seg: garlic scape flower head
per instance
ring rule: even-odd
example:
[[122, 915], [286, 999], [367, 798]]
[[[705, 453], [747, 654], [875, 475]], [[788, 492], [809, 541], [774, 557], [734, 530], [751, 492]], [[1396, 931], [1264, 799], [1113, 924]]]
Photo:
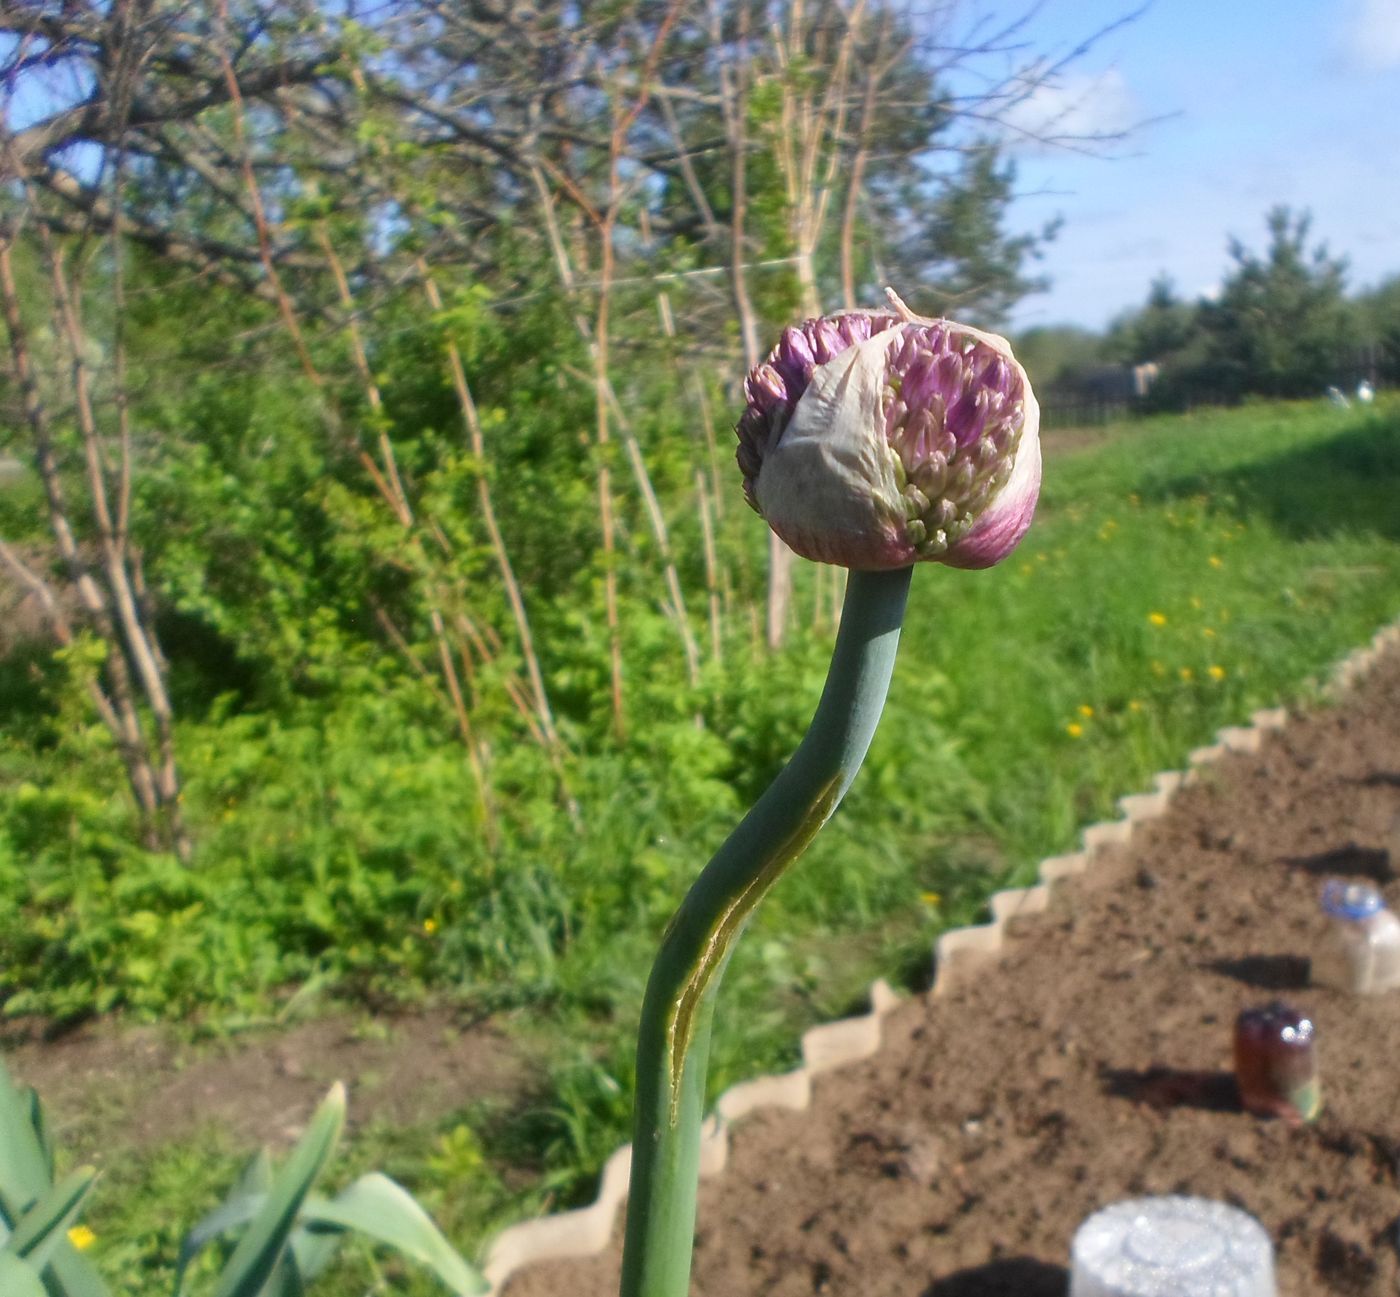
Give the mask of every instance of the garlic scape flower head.
[[789, 327], [765, 361], [752, 370], [745, 383], [747, 407], [736, 428], [746, 499], [790, 547], [804, 557], [860, 570], [890, 570], [925, 559], [968, 569], [992, 566], [1012, 551], [1030, 525], [1040, 486], [1039, 409], [1027, 377], [1004, 339], [952, 321], [917, 317], [891, 292], [889, 309], [847, 312]]

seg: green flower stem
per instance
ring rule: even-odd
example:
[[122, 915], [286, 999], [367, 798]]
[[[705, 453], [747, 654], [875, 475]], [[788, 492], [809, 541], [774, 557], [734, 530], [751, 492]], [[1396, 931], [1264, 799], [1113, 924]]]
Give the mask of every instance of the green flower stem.
[[710, 1023], [718, 982], [732, 945], [760, 900], [785, 869], [797, 859], [838, 805], [863, 761], [882, 713], [895, 658], [913, 568], [889, 572], [851, 572], [829, 675], [810, 728], [794, 756], [700, 874], [667, 929], [647, 987], [639, 1032], [633, 1150], [621, 1290], [622, 1297], [685, 1297], [689, 1284]]

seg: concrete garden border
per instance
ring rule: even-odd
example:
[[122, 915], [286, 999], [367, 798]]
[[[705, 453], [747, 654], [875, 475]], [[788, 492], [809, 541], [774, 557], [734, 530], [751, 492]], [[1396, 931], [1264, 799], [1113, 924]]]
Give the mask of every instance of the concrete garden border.
[[[1191, 751], [1185, 771], [1165, 771], [1154, 776], [1152, 790], [1119, 798], [1120, 819], [1092, 824], [1083, 829], [1081, 850], [1043, 860], [1038, 867], [1039, 882], [1029, 887], [999, 891], [990, 897], [991, 922], [945, 931], [935, 941], [933, 996], [947, 990], [953, 965], [995, 956], [1002, 947], [1007, 921], [1045, 911], [1055, 882], [1085, 872], [1102, 849], [1128, 843], [1138, 825], [1163, 815], [1176, 791], [1198, 779], [1202, 770], [1228, 754], [1259, 752], [1266, 734], [1283, 728], [1289, 716], [1283, 707], [1253, 712], [1248, 725], [1222, 728], [1213, 744]], [[790, 1072], [759, 1077], [730, 1086], [718, 1099], [702, 1136], [701, 1174], [705, 1179], [721, 1174], [727, 1162], [731, 1126], [758, 1108], [808, 1109], [813, 1077], [874, 1055], [882, 1043], [882, 1018], [903, 999], [882, 979], [871, 984], [869, 1013], [810, 1028], [801, 1038], [802, 1065]], [[486, 1254], [485, 1273], [491, 1286], [489, 1297], [499, 1297], [510, 1277], [525, 1266], [548, 1260], [582, 1259], [602, 1253], [612, 1239], [618, 1211], [626, 1197], [631, 1161], [631, 1144], [616, 1150], [603, 1167], [596, 1201], [586, 1207], [509, 1226], [494, 1238]], [[1386, 626], [1335, 665], [1323, 691], [1327, 697], [1339, 697], [1365, 677], [1382, 654], [1400, 646], [1400, 621]]]

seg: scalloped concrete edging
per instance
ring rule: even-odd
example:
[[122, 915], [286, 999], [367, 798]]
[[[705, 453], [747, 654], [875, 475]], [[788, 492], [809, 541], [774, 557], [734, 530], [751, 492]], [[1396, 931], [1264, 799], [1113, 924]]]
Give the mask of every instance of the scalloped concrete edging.
[[[1255, 753], [1261, 749], [1265, 735], [1282, 728], [1289, 717], [1285, 707], [1254, 711], [1248, 725], [1221, 728], [1214, 743], [1189, 752], [1185, 771], [1162, 771], [1153, 778], [1153, 790], [1118, 798], [1119, 819], [1091, 824], [1082, 831], [1080, 851], [1041, 860], [1037, 884], [993, 893], [988, 903], [993, 918], [988, 923], [944, 931], [934, 942], [934, 981], [930, 995], [947, 992], [953, 965], [993, 957], [1001, 950], [1008, 921], [1046, 910], [1055, 882], [1085, 872], [1102, 849], [1128, 843], [1139, 824], [1163, 815], [1176, 791], [1198, 779], [1205, 767], [1231, 753]], [[870, 1013], [813, 1027], [801, 1037], [802, 1065], [790, 1072], [759, 1077], [733, 1085], [719, 1097], [702, 1130], [700, 1173], [706, 1179], [721, 1173], [728, 1161], [730, 1126], [758, 1108], [808, 1109], [813, 1076], [871, 1057], [882, 1044], [881, 1019], [903, 999], [882, 978], [870, 985]], [[608, 1246], [629, 1184], [631, 1144], [616, 1150], [604, 1165], [596, 1198], [590, 1206], [509, 1226], [494, 1238], [487, 1252], [484, 1271], [490, 1286], [488, 1297], [498, 1297], [512, 1274], [533, 1262], [589, 1258]], [[1383, 653], [1400, 648], [1399, 620], [1386, 626], [1335, 664], [1323, 692], [1334, 699], [1361, 681]]]

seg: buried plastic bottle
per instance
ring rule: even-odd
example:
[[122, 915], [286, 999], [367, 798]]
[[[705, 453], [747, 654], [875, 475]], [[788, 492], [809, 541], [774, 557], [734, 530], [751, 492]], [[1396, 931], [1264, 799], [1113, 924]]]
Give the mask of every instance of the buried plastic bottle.
[[1331, 921], [1329, 937], [1312, 962], [1312, 979], [1315, 983], [1337, 987], [1361, 994], [1372, 994], [1400, 988], [1400, 919], [1387, 907], [1379, 891], [1369, 884], [1330, 880], [1323, 888], [1321, 900], [1322, 908]]
[[1261, 1225], [1245, 1212], [1226, 1204], [1190, 1197], [1172, 1196], [1122, 1201], [1098, 1211], [1083, 1223], [1073, 1239], [1070, 1297], [1277, 1297], [1272, 1243]]

